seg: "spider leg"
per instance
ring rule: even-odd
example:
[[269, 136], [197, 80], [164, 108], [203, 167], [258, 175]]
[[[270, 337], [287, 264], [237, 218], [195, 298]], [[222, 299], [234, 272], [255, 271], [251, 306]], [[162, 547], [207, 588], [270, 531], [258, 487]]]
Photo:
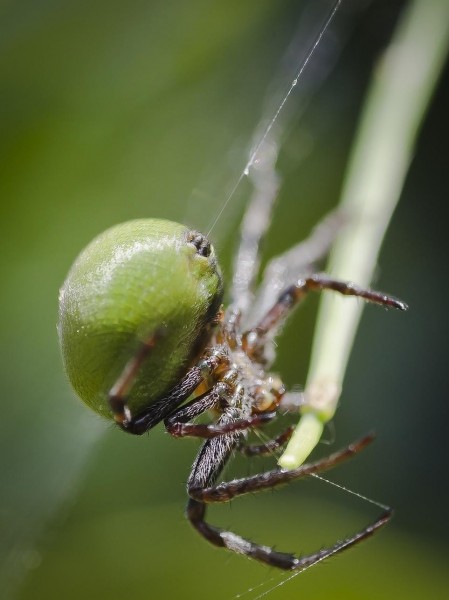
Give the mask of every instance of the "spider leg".
[[251, 427], [256, 427], [266, 423], [276, 417], [276, 412], [256, 414], [244, 419], [237, 419], [227, 422], [220, 422], [216, 424], [204, 424], [188, 423], [188, 421], [218, 405], [226, 387], [223, 383], [217, 383], [212, 390], [188, 403], [168, 416], [164, 422], [166, 428], [169, 433], [175, 437], [184, 437], [188, 436], [206, 438], [211, 438], [235, 432], [246, 430]]
[[259, 250], [271, 222], [271, 215], [279, 187], [279, 179], [276, 173], [275, 168], [277, 153], [273, 152], [274, 144], [264, 143], [258, 150], [258, 169], [249, 168], [249, 173], [254, 189], [242, 220], [239, 245], [235, 258], [233, 271], [234, 275], [230, 292], [231, 308], [245, 314], [250, 308], [252, 302], [254, 283], [258, 273], [260, 263]]
[[155, 402], [136, 415], [132, 415], [127, 403], [127, 397], [135, 381], [138, 372], [157, 340], [157, 333], [146, 342], [141, 344], [135, 355], [130, 358], [116, 382], [109, 392], [109, 403], [116, 422], [123, 430], [133, 434], [140, 435], [144, 433], [168, 416], [172, 412], [193, 393], [196, 388], [227, 361], [226, 354], [219, 346], [213, 353], [202, 360], [198, 364], [191, 368], [187, 372], [177, 385], [164, 397]]
[[392, 511], [388, 509], [375, 521], [363, 529], [330, 547], [300, 558], [294, 555], [276, 551], [269, 547], [254, 543], [232, 532], [215, 527], [205, 521], [207, 502], [224, 502], [240, 494], [274, 487], [280, 484], [335, 466], [360, 450], [372, 440], [372, 436], [368, 436], [329, 457], [301, 467], [293, 471], [275, 470], [252, 477], [214, 485], [217, 478], [237, 441], [235, 436], [219, 436], [205, 442], [193, 466], [188, 485], [188, 491], [191, 496], [187, 506], [187, 516], [195, 529], [207, 540], [218, 547], [224, 547], [237, 553], [243, 554], [268, 565], [287, 570], [302, 570], [335, 554], [367, 538], [388, 522], [392, 515]]
[[283, 446], [290, 438], [296, 426], [292, 425], [282, 432], [276, 438], [269, 440], [262, 444], [241, 444], [238, 449], [241, 453], [247, 456], [262, 456], [271, 454]]
[[271, 489], [309, 475], [327, 470], [338, 465], [352, 457], [373, 441], [374, 436], [370, 434], [344, 448], [320, 460], [302, 465], [295, 469], [289, 470], [278, 468], [251, 476], [226, 482], [222, 482], [217, 485], [198, 485], [194, 478], [189, 480], [188, 493], [194, 499], [208, 503], [227, 502], [236, 497], [248, 493]]
[[[216, 436], [205, 441], [199, 451], [192, 467], [187, 486], [188, 492], [193, 484], [201, 487], [205, 487], [213, 484], [216, 480], [230, 456], [232, 452], [238, 444], [240, 438], [242, 433], [237, 431], [233, 431], [224, 435]], [[235, 421], [239, 415], [240, 411], [234, 408], [228, 407], [222, 414], [219, 419], [217, 425], [224, 426]]]
[[219, 404], [221, 396], [215, 385], [215, 387], [184, 405], [180, 408], [177, 408], [174, 412], [164, 419], [164, 425], [169, 434], [175, 437], [182, 437], [188, 435], [189, 428], [196, 424], [185, 423], [194, 418], [215, 407]]
[[328, 253], [331, 246], [347, 221], [341, 210], [334, 210], [326, 215], [312, 230], [309, 236], [285, 252], [275, 257], [269, 261], [264, 271], [261, 283], [257, 291], [257, 295], [252, 305], [249, 326], [252, 327], [263, 316], [274, 303], [278, 295], [291, 283], [298, 280], [300, 274], [313, 273], [313, 266]]
[[315, 274], [299, 280], [296, 284], [288, 287], [280, 294], [276, 302], [253, 329], [245, 334], [247, 347], [251, 350], [253, 345], [258, 349], [263, 343], [266, 336], [275, 333], [277, 328], [284, 320], [292, 310], [309, 291], [331, 290], [347, 296], [354, 296], [379, 305], [405, 310], [409, 307], [403, 302], [384, 293], [361, 287], [353, 283], [333, 279], [324, 274]]
[[194, 527], [203, 537], [216, 546], [226, 548], [234, 552], [245, 555], [273, 567], [288, 570], [303, 570], [336, 554], [368, 538], [389, 521], [392, 515], [392, 510], [386, 511], [375, 521], [353, 535], [346, 538], [330, 547], [303, 557], [297, 557], [292, 554], [279, 552], [269, 547], [257, 544], [234, 533], [211, 525], [205, 521], [206, 505], [191, 498], [187, 506], [187, 516]]

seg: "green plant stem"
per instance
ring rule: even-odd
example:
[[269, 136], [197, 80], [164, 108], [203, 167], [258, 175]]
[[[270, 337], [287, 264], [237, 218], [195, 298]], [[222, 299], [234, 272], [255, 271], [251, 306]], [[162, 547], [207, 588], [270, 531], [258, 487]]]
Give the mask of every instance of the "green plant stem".
[[[449, 0], [415, 0], [410, 3], [402, 17], [392, 42], [375, 72], [363, 113], [340, 203], [342, 212], [348, 219], [348, 225], [333, 247], [328, 268], [333, 277], [354, 281], [363, 286], [369, 286], [375, 269], [381, 244], [400, 195], [411, 159], [418, 131], [445, 60], [449, 43]], [[305, 390], [306, 404], [295, 432], [278, 463], [282, 468], [295, 468], [303, 462], [319, 441], [325, 423], [333, 417], [341, 392], [346, 368], [357, 328], [364, 305], [356, 300], [323, 293], [313, 344], [311, 362]]]

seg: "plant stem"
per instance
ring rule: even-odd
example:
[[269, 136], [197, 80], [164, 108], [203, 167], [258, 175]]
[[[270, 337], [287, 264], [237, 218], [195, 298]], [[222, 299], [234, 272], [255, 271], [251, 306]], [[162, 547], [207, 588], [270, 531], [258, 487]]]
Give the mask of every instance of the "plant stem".
[[[449, 2], [445, 0], [414, 0], [408, 6], [401, 19], [391, 44], [385, 53], [374, 75], [362, 116], [340, 203], [341, 211], [348, 220], [348, 225], [333, 247], [328, 268], [333, 277], [357, 282], [360, 286], [369, 286], [376, 265], [381, 244], [400, 195], [412, 156], [417, 134], [444, 63], [449, 43]], [[319, 441], [325, 423], [333, 417], [337, 406], [351, 349], [364, 305], [356, 300], [323, 293], [313, 342], [311, 362], [305, 390], [306, 406], [294, 434], [279, 461], [282, 468], [295, 468], [303, 462]]]

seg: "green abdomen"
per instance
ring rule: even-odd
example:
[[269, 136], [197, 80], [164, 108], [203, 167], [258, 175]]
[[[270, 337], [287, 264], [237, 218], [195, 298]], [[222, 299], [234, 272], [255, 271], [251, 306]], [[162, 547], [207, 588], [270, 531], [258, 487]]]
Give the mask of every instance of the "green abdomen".
[[[164, 395], [173, 387], [186, 371], [197, 349], [199, 338], [203, 337], [205, 324], [210, 315], [210, 308], [213, 297], [202, 284], [192, 266], [192, 251], [184, 242], [184, 226], [163, 221], [147, 220], [128, 223], [109, 230], [90, 244], [75, 262], [61, 290], [59, 332], [64, 364], [72, 386], [83, 401], [101, 415], [112, 418], [108, 403], [108, 394], [129, 359], [154, 332], [163, 329], [164, 335], [160, 337], [141, 368], [128, 398], [128, 406], [134, 414]], [[153, 234], [156, 223], [158, 235]]]

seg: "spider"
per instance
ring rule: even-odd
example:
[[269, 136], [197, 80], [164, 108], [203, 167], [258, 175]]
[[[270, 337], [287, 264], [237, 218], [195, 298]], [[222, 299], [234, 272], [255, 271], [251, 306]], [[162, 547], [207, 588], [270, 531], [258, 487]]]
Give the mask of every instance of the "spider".
[[[207, 237], [180, 224], [156, 219], [131, 221], [114, 227], [99, 236], [82, 252], [72, 267], [61, 289], [58, 329], [64, 364], [71, 384], [82, 400], [98, 413], [112, 420], [125, 432], [142, 435], [161, 422], [173, 437], [191, 436], [205, 439], [192, 466], [187, 485], [188, 501], [186, 514], [193, 527], [211, 544], [245, 555], [263, 563], [286, 570], [302, 570], [365, 539], [388, 522], [392, 513], [387, 510], [365, 528], [332, 546], [300, 558], [245, 539], [239, 535], [213, 526], [206, 519], [206, 508], [209, 503], [227, 502], [243, 494], [269, 489], [336, 466], [358, 453], [372, 440], [371, 434], [326, 457], [291, 470], [279, 468], [239, 479], [220, 481], [220, 474], [236, 449], [251, 457], [273, 452], [287, 442], [292, 432], [292, 427], [258, 446], [247, 443], [247, 433], [273, 420], [279, 412], [291, 407], [292, 397], [279, 377], [270, 371], [274, 358], [274, 338], [289, 315], [309, 291], [331, 291], [402, 310], [407, 307], [403, 302], [386, 294], [308, 271], [308, 267], [327, 250], [336, 218], [333, 214], [314, 231], [310, 239], [280, 256], [275, 263], [275, 275], [267, 274], [255, 296], [253, 291], [258, 269], [258, 248], [265, 229], [260, 220], [252, 219], [255, 203], [249, 206], [243, 226], [230, 304], [226, 311], [222, 308], [223, 282], [214, 249]], [[207, 411], [215, 417], [208, 423], [199, 423], [194, 420]]]

